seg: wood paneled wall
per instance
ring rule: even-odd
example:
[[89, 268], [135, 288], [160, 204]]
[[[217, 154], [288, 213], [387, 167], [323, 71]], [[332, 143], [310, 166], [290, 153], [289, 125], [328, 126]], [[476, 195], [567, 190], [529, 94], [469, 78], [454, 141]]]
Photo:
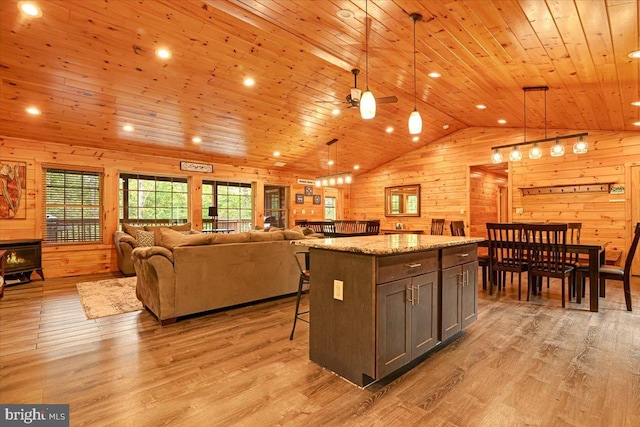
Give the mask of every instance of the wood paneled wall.
[[[194, 159], [186, 158], [182, 159], [80, 147], [46, 142], [5, 138], [0, 140], [0, 158], [4, 161], [21, 161], [27, 163], [26, 219], [0, 220], [0, 240], [28, 238], [41, 238], [42, 210], [41, 172], [43, 163], [65, 166], [87, 166], [103, 168], [104, 174], [104, 242], [100, 244], [85, 244], [45, 245], [43, 252], [43, 266], [45, 277], [60, 277], [117, 271], [116, 255], [112, 237], [114, 231], [118, 229], [118, 178], [120, 172], [128, 172], [189, 177], [191, 190], [190, 209], [193, 228], [202, 230], [202, 218], [201, 192], [203, 179], [217, 179], [253, 183], [256, 206], [253, 224], [262, 225], [264, 212], [263, 192], [264, 184], [282, 185], [290, 188], [290, 206], [294, 207], [295, 193], [304, 193], [304, 186], [297, 184], [297, 176], [272, 170], [244, 167], [235, 167], [215, 163], [213, 174], [202, 174], [180, 171], [180, 160], [204, 162], [202, 158]], [[322, 205], [312, 205], [312, 197], [306, 197], [304, 207], [317, 213], [314, 217], [307, 215], [311, 220], [322, 217]], [[290, 224], [301, 214], [299, 207], [296, 214], [291, 213]]]
[[[629, 187], [623, 196], [604, 193], [560, 194], [533, 196], [523, 196], [520, 188], [543, 186], [610, 182], [630, 186], [629, 174], [624, 171], [631, 166], [640, 164], [640, 132], [614, 132], [588, 131], [589, 153], [582, 155], [572, 154], [573, 140], [565, 140], [566, 155], [559, 158], [551, 158], [548, 153], [552, 142], [541, 144], [544, 154], [541, 160], [524, 159], [520, 162], [504, 164], [509, 168], [509, 217], [511, 221], [562, 221], [583, 223], [582, 239], [609, 242], [608, 249], [626, 251], [631, 237], [631, 204], [640, 202], [631, 200]], [[401, 218], [407, 227], [428, 230], [432, 217], [445, 217], [447, 221], [463, 219], [467, 225], [475, 222], [469, 218], [470, 190], [469, 166], [489, 164], [490, 147], [519, 142], [523, 139], [522, 129], [468, 128], [431, 142], [379, 168], [357, 177], [351, 191], [351, 210], [354, 217], [381, 218], [383, 228], [390, 228], [399, 218], [385, 218], [383, 208], [383, 187], [420, 183], [422, 189], [420, 218]], [[561, 130], [548, 132], [548, 136], [575, 134], [585, 130]], [[528, 141], [545, 137], [540, 131], [528, 130]], [[523, 208], [523, 214], [515, 214], [517, 208]], [[508, 149], [502, 152], [508, 159]]]

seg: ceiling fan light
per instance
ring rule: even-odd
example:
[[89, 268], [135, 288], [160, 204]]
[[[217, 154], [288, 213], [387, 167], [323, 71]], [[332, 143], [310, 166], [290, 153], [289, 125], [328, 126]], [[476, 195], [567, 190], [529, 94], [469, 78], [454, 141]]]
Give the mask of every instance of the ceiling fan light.
[[560, 157], [564, 155], [565, 154], [565, 150], [559, 139], [556, 139], [555, 144], [551, 147], [550, 154], [553, 157]]
[[529, 158], [535, 160], [540, 159], [542, 156], [542, 151], [538, 145], [537, 143], [534, 143], [532, 147], [529, 151]]
[[580, 136], [578, 140], [573, 146], [573, 153], [576, 154], [584, 154], [588, 152], [588, 143], [585, 141], [583, 136]]
[[360, 102], [360, 111], [362, 119], [371, 119], [375, 117], [376, 111], [376, 104], [375, 99], [371, 91], [367, 90], [367, 91], [363, 93]]
[[491, 157], [491, 163], [494, 164], [499, 164], [503, 162], [503, 156], [498, 149], [495, 149], [494, 152]]
[[410, 115], [408, 122], [409, 129], [409, 133], [412, 135], [420, 134], [422, 130], [422, 120], [420, 114], [417, 110], [414, 109], [414, 110]]
[[515, 148], [514, 146], [510, 154], [510, 161], [514, 162], [521, 161], [522, 159], [522, 153], [517, 146]]

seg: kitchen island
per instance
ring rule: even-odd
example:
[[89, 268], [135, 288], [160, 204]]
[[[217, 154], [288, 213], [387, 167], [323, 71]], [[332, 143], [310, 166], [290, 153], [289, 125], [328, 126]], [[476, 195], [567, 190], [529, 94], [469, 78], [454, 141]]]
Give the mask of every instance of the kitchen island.
[[448, 340], [477, 319], [477, 244], [483, 238], [398, 234], [387, 235], [301, 240], [291, 242], [309, 248], [311, 277], [309, 343], [309, 356], [312, 361], [360, 386], [364, 386], [385, 377]]

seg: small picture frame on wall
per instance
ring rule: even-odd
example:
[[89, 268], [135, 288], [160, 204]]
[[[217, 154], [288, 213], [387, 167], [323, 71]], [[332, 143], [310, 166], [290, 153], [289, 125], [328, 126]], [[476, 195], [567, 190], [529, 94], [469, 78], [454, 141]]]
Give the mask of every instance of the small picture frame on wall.
[[295, 203], [298, 204], [304, 204], [304, 194], [296, 194], [295, 197]]
[[313, 196], [313, 186], [305, 186], [304, 188], [305, 196]]
[[315, 205], [319, 205], [323, 202], [322, 201], [321, 195], [313, 195], [313, 204]]

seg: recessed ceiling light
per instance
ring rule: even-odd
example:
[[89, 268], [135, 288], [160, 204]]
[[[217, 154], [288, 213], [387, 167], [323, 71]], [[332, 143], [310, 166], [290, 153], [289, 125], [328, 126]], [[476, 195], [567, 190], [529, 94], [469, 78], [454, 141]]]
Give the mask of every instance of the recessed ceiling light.
[[355, 13], [353, 11], [346, 9], [341, 9], [336, 12], [337, 17], [344, 20], [353, 18], [355, 17]]
[[285, 166], [287, 164], [283, 162], [276, 162], [275, 164], [274, 162], [274, 166], [279, 167]]
[[414, 136], [412, 139], [413, 142], [415, 142], [419, 141], [420, 137], [419, 139], [419, 136]]
[[445, 124], [441, 127], [445, 130], [448, 129], [450, 126], [447, 124]]
[[487, 108], [487, 106], [483, 104], [480, 104], [476, 105], [476, 107], [477, 109], [481, 109], [482, 110]]
[[639, 106], [640, 108], [640, 101], [635, 101], [631, 103], [633, 106]]
[[202, 139], [199, 137], [193, 137], [192, 140], [193, 143], [198, 144], [202, 142]]
[[160, 58], [164, 59], [168, 59], [171, 58], [172, 54], [168, 49], [162, 48], [160, 48], [156, 50], [156, 55]]
[[354, 165], [353, 168], [355, 170], [357, 170], [361, 167], [358, 165]]
[[629, 57], [635, 59], [640, 59], [640, 50], [635, 50], [637, 51], [633, 51], [628, 54]]
[[332, 111], [332, 115], [335, 115], [333, 116], [340, 114], [340, 110], [338, 109], [333, 109]]
[[28, 114], [35, 115], [40, 115], [41, 113], [41, 112], [37, 107], [31, 106], [29, 108], [28, 106], [25, 110]]
[[392, 133], [394, 130], [395, 129], [391, 126], [388, 126], [385, 131], [388, 133]]
[[255, 84], [255, 80], [253, 78], [247, 77], [249, 78], [245, 78], [244, 82], [243, 82], [245, 86], [250, 87], [254, 86]]
[[276, 151], [272, 154], [276, 157], [279, 157], [281, 153], [278, 151]]
[[124, 131], [131, 132], [135, 129], [134, 128], [132, 125], [128, 124], [126, 125], [124, 125], [123, 128]]
[[329, 160], [328, 163], [328, 165], [333, 165], [334, 163], [334, 161], [333, 160]]
[[432, 78], [437, 78], [441, 77], [441, 74], [437, 72], [431, 72], [427, 75]]
[[42, 16], [42, 12], [40, 8], [38, 6], [31, 2], [23, 1], [18, 2], [18, 4], [20, 10], [31, 17], [40, 17]]
[[640, 126], [640, 121], [637, 121], [632, 124], [635, 126]]
[[508, 122], [504, 119], [499, 119], [497, 122], [500, 124], [505, 124]]

